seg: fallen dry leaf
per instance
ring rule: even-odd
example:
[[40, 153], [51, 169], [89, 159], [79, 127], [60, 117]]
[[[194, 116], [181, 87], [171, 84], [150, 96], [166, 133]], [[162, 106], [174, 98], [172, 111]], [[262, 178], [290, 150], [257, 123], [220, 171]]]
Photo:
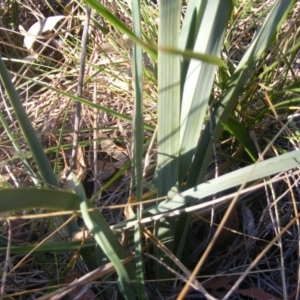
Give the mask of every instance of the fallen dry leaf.
[[116, 160], [120, 162], [118, 165], [118, 168], [122, 168], [124, 165], [128, 160], [127, 156], [123, 153], [126, 152], [122, 147], [118, 146], [110, 139], [105, 139], [100, 141], [100, 143], [102, 151], [107, 153], [109, 155]]
[[124, 214], [126, 218], [129, 218], [135, 215], [134, 211], [133, 210], [131, 205], [132, 203], [136, 203], [136, 197], [132, 196], [134, 197], [129, 197], [126, 205], [124, 209]]
[[19, 27], [20, 32], [24, 35], [25, 35], [24, 42], [24, 46], [29, 50], [31, 50], [36, 39], [40, 38], [44, 32], [51, 31], [53, 30], [58, 22], [63, 19], [67, 17], [64, 16], [52, 16], [40, 21], [39, 21], [35, 23], [29, 28], [28, 32], [25, 31], [23, 27]]
[[250, 297], [255, 300], [279, 300], [281, 299], [274, 296], [273, 295], [263, 291], [264, 290], [259, 289], [255, 287], [252, 287], [248, 289], [239, 289], [236, 291], [245, 296], [246, 296]]
[[231, 288], [232, 285], [230, 284], [233, 280], [234, 279], [227, 277], [224, 276], [220, 277], [215, 277], [203, 284], [203, 287], [206, 289], [210, 289], [211, 291], [208, 290], [212, 295], [221, 299], [221, 298], [225, 295], [221, 293], [221, 290], [224, 289], [227, 291]]
[[97, 179], [101, 181], [106, 180], [115, 174], [116, 169], [115, 171], [114, 163], [109, 161], [98, 160], [97, 163], [98, 174], [97, 175]]

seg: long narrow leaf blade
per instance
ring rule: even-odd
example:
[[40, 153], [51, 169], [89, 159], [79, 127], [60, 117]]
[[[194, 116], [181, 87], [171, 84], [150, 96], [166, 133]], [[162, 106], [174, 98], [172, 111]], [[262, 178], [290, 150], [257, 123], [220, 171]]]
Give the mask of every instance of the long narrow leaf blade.
[[[143, 122], [144, 124], [143, 115], [143, 70], [142, 66], [143, 58], [142, 48], [138, 45], [134, 43], [133, 59], [134, 91], [135, 95], [134, 106], [133, 131], [134, 136], [133, 151], [133, 159], [135, 176], [136, 194], [137, 201], [142, 201], [142, 163], [143, 153], [144, 131]], [[136, 225], [134, 232], [134, 239], [136, 259], [136, 274], [138, 293], [138, 298], [142, 300], [146, 297], [143, 266], [142, 245], [142, 235], [140, 225]], [[134, 32], [139, 39], [142, 35], [140, 13], [140, 5], [139, 0], [133, 0], [132, 3], [133, 24]], [[140, 207], [137, 207], [137, 213], [138, 219], [141, 215]]]
[[[207, 111], [208, 104], [210, 99], [212, 87], [215, 75], [216, 66], [193, 59], [189, 63], [187, 74], [182, 74], [185, 78], [181, 107], [180, 142], [181, 147], [180, 154], [180, 170], [179, 174], [181, 175], [180, 181], [182, 182], [185, 177], [192, 160], [197, 143], [200, 135]], [[194, 47], [194, 51], [216, 56], [220, 56], [221, 49], [226, 26], [232, 6], [232, 0], [226, 0], [220, 1], [212, 0], [207, 2], [206, 6], [202, 5], [201, 8], [205, 11], [199, 13], [202, 19], [196, 21], [201, 23], [199, 31], [194, 33], [196, 36]], [[194, 28], [189, 29], [194, 31]]]
[[166, 212], [185, 207], [192, 204], [196, 201], [200, 201], [206, 197], [214, 195], [220, 192], [240, 185], [246, 182], [252, 182], [258, 179], [273, 175], [299, 166], [300, 162], [300, 151], [296, 150], [289, 153], [282, 154], [282, 155], [259, 162], [254, 165], [248, 166], [204, 183], [198, 185], [162, 202], [158, 205], [152, 208], [145, 209], [143, 216], [153, 215]]
[[[158, 50], [158, 88], [159, 92], [158, 107], [158, 132], [157, 171], [157, 180], [158, 196], [166, 195], [172, 188], [177, 186], [178, 182], [179, 136], [180, 100], [180, 56]], [[158, 43], [160, 47], [178, 48], [180, 24], [181, 4], [181, 0], [161, 0], [160, 13], [159, 36]], [[155, 234], [169, 249], [173, 249], [174, 233], [174, 220], [163, 219], [155, 223]], [[156, 278], [167, 278], [168, 274], [167, 270], [159, 264], [157, 264], [156, 273]], [[167, 265], [171, 265], [164, 253], [157, 251], [156, 256], [160, 256]]]
[[240, 62], [229, 83], [228, 88], [221, 97], [219, 104], [212, 115], [211, 124], [206, 127], [197, 150], [189, 176], [187, 184], [187, 187], [191, 187], [202, 181], [205, 175], [210, 158], [212, 154], [212, 148], [211, 131], [213, 131], [214, 140], [216, 143], [219, 139], [223, 130], [222, 122], [224, 124], [237, 103], [239, 94], [242, 87], [248, 79], [249, 75], [262, 55], [268, 48], [273, 38], [291, 7], [295, 2], [295, 0], [276, 1], [271, 11], [257, 34], [254, 38], [252, 43]]
[[76, 180], [75, 176], [73, 176], [73, 179], [76, 184], [76, 191], [79, 198], [81, 212], [86, 225], [89, 230], [93, 234], [94, 238], [105, 254], [113, 264], [119, 277], [119, 284], [125, 298], [129, 300], [135, 299], [134, 287], [135, 286], [131, 284], [131, 280], [134, 279], [134, 269], [132, 264], [130, 263], [125, 267], [121, 261], [121, 259], [129, 257], [126, 251], [120, 243], [107, 223], [102, 214], [97, 211], [88, 212], [88, 209], [92, 207], [86, 200], [85, 193], [82, 186]]
[[4, 189], [0, 190], [0, 213], [23, 210], [24, 209], [41, 208], [59, 210], [79, 210], [78, 199], [77, 195], [69, 192], [57, 190], [47, 189], [42, 188], [38, 189], [21, 188], [19, 189]]
[[31, 153], [44, 181], [48, 184], [58, 187], [58, 182], [54, 174], [50, 164], [37, 137], [33, 128], [24, 109], [17, 93], [11, 81], [10, 77], [4, 64], [0, 56], [0, 77], [3, 84], [7, 92], [10, 102], [12, 106], [17, 119]]

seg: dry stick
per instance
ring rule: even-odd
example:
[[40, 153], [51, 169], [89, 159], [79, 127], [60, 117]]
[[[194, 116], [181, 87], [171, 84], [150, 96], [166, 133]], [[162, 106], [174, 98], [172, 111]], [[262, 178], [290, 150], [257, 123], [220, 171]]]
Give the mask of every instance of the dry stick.
[[[90, 20], [91, 8], [88, 6], [86, 6], [86, 15], [84, 27], [82, 35], [81, 52], [80, 62], [80, 66], [78, 82], [77, 96], [82, 97], [83, 84], [85, 71], [86, 50], [87, 46], [89, 26]], [[74, 168], [76, 164], [77, 153], [78, 147], [79, 131], [80, 119], [81, 107], [81, 103], [77, 101], [76, 106], [74, 126], [73, 141], [72, 146], [72, 150], [70, 162], [70, 166], [67, 172], [66, 173], [65, 178], [67, 178]]]
[[[178, 297], [177, 299], [179, 300], [183, 300], [185, 298], [186, 294], [188, 291], [191, 283], [194, 279], [200, 270], [207, 258], [215, 243], [229, 216], [239, 197], [240, 193], [245, 187], [251, 172], [250, 172], [248, 176], [240, 187], [237, 194], [236, 195], [230, 204], [217, 230], [211, 241], [207, 247], [201, 258], [196, 266], [193, 271], [188, 281], [185, 285]], [[264, 156], [274, 142], [286, 128], [289, 122], [289, 120], [279, 131], [272, 140], [266, 148], [262, 154], [262, 156]], [[238, 286], [236, 283], [230, 290], [227, 294], [226, 296], [231, 295], [232, 293]], [[254, 170], [258, 162], [258, 160], [253, 166], [253, 170]], [[240, 279], [245, 277], [241, 276], [239, 280], [236, 282], [241, 283]], [[229, 299], [225, 297], [224, 299]], [[250, 269], [254, 266], [250, 265], [252, 266]]]

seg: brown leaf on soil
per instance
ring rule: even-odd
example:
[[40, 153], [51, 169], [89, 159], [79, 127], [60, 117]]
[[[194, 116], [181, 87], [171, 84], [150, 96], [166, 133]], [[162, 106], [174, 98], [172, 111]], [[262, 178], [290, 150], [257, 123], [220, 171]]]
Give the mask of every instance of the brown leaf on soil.
[[263, 291], [255, 287], [252, 287], [248, 289], [239, 289], [236, 291], [245, 296], [246, 296], [250, 297], [256, 300], [281, 300], [273, 295]]
[[116, 170], [115, 171], [114, 163], [109, 161], [98, 160], [97, 163], [98, 172], [97, 179], [102, 181], [105, 180], [109, 179], [110, 177], [114, 175]]
[[100, 144], [103, 152], [105, 152], [109, 154], [110, 155], [113, 151], [114, 153], [115, 147], [115, 143], [110, 139], [103, 139], [105, 140], [101, 140]]
[[227, 277], [223, 276], [221, 277], [217, 277], [213, 278], [208, 282], [204, 283], [203, 286], [205, 289], [209, 289], [211, 290], [207, 290], [215, 297], [221, 298], [225, 295], [219, 290], [225, 289], [226, 291], [226, 292], [230, 289], [232, 285], [230, 284], [233, 280], [234, 279]]
[[76, 168], [75, 173], [79, 181], [82, 181], [83, 178], [87, 170], [87, 169], [84, 157], [84, 152], [82, 148], [83, 147], [78, 147], [77, 153]]
[[126, 150], [121, 147], [116, 145], [111, 139], [104, 139], [106, 140], [101, 140], [100, 144], [103, 152], [105, 152], [113, 158], [118, 161], [123, 163], [118, 167], [120, 168], [126, 163], [128, 159], [126, 155], [123, 153], [126, 153]]

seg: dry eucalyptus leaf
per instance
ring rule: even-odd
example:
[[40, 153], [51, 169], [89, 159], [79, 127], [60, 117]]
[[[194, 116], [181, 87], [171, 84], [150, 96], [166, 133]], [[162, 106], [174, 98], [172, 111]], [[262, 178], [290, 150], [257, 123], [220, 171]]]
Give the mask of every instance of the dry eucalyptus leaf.
[[29, 50], [31, 50], [35, 41], [42, 36], [43, 33], [48, 31], [52, 31], [55, 27], [58, 22], [63, 19], [67, 17], [63, 16], [52, 16], [40, 21], [39, 21], [33, 24], [28, 31], [28, 32], [21, 26], [19, 26], [19, 29], [22, 34], [25, 35], [24, 42], [24, 47], [25, 47]]
[[131, 204], [136, 203], [136, 197], [129, 197], [125, 207], [124, 210], [124, 214], [126, 218], [129, 218], [134, 216], [135, 214], [132, 208]]
[[110, 139], [105, 139], [100, 142], [102, 150], [103, 151], [110, 155], [113, 158], [118, 161], [114, 166], [116, 168], [122, 168], [127, 161], [128, 160], [127, 156], [123, 153], [125, 151], [120, 147], [119, 147]]
[[115, 151], [111, 153], [111, 156], [115, 159], [121, 162], [127, 161], [127, 157], [122, 151], [116, 150]]
[[78, 147], [77, 153], [76, 168], [75, 173], [79, 181], [82, 181], [83, 178], [86, 173], [87, 169], [84, 158], [84, 152], [82, 147]]
[[110, 139], [104, 139], [106, 140], [101, 140], [100, 144], [103, 151], [107, 152], [109, 155], [114, 151], [116, 146], [114, 142]]
[[106, 180], [110, 177], [115, 174], [115, 170], [114, 163], [113, 163], [109, 161], [105, 161], [99, 160], [97, 161], [98, 169], [98, 179], [102, 181], [102, 180]]
[[249, 297], [252, 299], [257, 300], [262, 300], [269, 299], [276, 300], [280, 300], [280, 298], [276, 297], [273, 295], [264, 291], [261, 289], [255, 287], [251, 287], [248, 289], [238, 289], [237, 292], [238, 292], [244, 296]]

